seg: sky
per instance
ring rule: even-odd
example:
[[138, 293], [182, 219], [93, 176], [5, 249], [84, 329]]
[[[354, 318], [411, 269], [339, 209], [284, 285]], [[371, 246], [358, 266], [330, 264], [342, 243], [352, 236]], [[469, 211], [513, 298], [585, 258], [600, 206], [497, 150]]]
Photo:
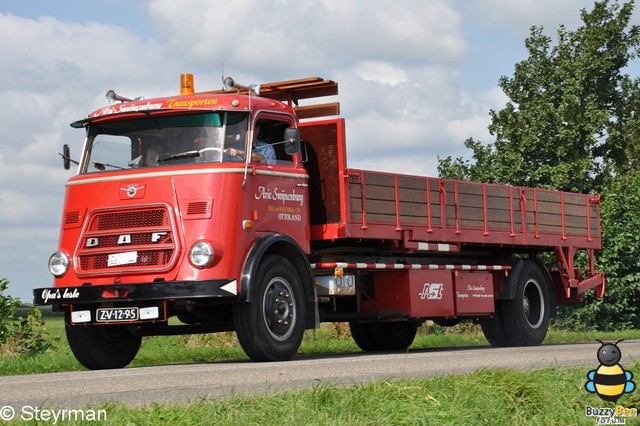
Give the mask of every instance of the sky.
[[[220, 88], [222, 72], [245, 85], [316, 76], [338, 81], [340, 88], [341, 115], [346, 121], [349, 167], [436, 176], [438, 158], [469, 156], [462, 143], [470, 137], [486, 142], [493, 141], [487, 129], [490, 109], [501, 109], [508, 100], [497, 85], [501, 75], [512, 76], [515, 63], [527, 58], [524, 42], [532, 25], [544, 26], [546, 35], [553, 36], [561, 23], [571, 30], [580, 25], [579, 10], [592, 8], [594, 1], [576, 0], [310, 0], [304, 1], [282, 0], [100, 0], [0, 0], [0, 277], [10, 280], [8, 293], [31, 303], [33, 288], [53, 286], [46, 261], [57, 248], [65, 183], [76, 171], [64, 171], [58, 153], [66, 142], [77, 159], [84, 136], [83, 130], [73, 129], [68, 124], [105, 105], [104, 93], [110, 88], [127, 97], [160, 97], [179, 93], [179, 73], [194, 73], [196, 92]], [[640, 22], [637, 9], [634, 21]]]

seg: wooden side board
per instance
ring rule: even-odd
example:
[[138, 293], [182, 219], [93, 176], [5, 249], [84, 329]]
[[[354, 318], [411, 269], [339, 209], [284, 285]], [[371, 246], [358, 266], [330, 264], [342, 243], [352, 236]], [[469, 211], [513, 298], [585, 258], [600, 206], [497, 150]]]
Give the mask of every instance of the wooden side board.
[[428, 231], [442, 229], [459, 234], [467, 230], [481, 231], [486, 235], [497, 232], [513, 235], [525, 234], [534, 238], [550, 235], [562, 238], [573, 236], [589, 239], [599, 236], [599, 223], [598, 205], [594, 196], [538, 189], [421, 177], [417, 177], [365, 171], [352, 172], [349, 176], [349, 190], [350, 222], [366, 227], [375, 224], [395, 225], [398, 230], [416, 227], [424, 228]]

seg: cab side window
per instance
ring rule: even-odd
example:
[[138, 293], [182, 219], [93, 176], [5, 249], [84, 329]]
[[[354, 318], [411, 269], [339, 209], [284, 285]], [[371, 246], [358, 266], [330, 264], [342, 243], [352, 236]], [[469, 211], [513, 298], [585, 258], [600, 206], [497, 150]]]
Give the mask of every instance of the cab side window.
[[284, 139], [284, 132], [287, 127], [291, 127], [289, 123], [285, 121], [266, 119], [259, 119], [256, 123], [254, 130], [254, 138], [258, 137], [260, 141], [270, 145], [275, 152], [275, 164], [285, 165], [289, 165], [293, 164], [291, 156], [286, 154], [283, 143]]

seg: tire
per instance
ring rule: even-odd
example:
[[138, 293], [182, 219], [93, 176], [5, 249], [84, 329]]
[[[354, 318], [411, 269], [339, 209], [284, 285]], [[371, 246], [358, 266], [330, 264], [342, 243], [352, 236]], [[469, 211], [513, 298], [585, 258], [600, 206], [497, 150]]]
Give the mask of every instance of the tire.
[[490, 319], [484, 319], [480, 321], [481, 328], [486, 339], [493, 347], [502, 347], [511, 346], [509, 338], [504, 328], [501, 312], [500, 313], [503, 302], [502, 300], [495, 300], [495, 310], [494, 317]]
[[273, 255], [264, 259], [258, 268], [255, 281], [256, 289], [253, 300], [249, 302], [235, 305], [233, 313], [234, 323], [239, 342], [247, 355], [254, 361], [283, 361], [291, 359], [297, 352], [303, 338], [305, 326], [305, 302], [304, 293], [300, 279], [293, 265], [285, 257]]
[[89, 325], [85, 326], [77, 325], [71, 325], [69, 321], [65, 321], [65, 329], [68, 342], [75, 357], [84, 367], [93, 370], [122, 368], [129, 364], [137, 354], [141, 344], [142, 337], [131, 334], [124, 325]]
[[549, 284], [539, 266], [531, 261], [527, 261], [521, 270], [518, 280], [514, 299], [501, 301], [500, 306], [501, 322], [510, 346], [533, 346], [541, 344], [546, 336], [549, 324], [551, 309], [551, 301]]
[[360, 349], [366, 352], [376, 351], [381, 350], [378, 346], [374, 338], [370, 327], [368, 323], [362, 323], [355, 321], [349, 322], [349, 326], [352, 338]]
[[350, 322], [349, 324], [353, 338], [357, 345], [364, 351], [395, 351], [406, 350], [414, 341], [417, 330], [416, 323], [409, 321], [402, 322], [382, 322], [366, 323]]

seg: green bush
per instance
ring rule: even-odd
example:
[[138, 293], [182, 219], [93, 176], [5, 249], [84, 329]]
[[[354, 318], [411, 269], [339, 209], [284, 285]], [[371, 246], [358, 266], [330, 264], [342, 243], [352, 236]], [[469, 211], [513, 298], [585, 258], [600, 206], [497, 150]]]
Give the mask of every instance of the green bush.
[[3, 294], [8, 287], [9, 281], [5, 279], [0, 279], [0, 355], [6, 356], [11, 355], [37, 354], [42, 353], [53, 346], [54, 342], [49, 337], [44, 328], [44, 322], [40, 311], [34, 308], [28, 311], [26, 317], [16, 316], [16, 311], [21, 307], [21, 300], [8, 295]]
[[640, 328], [640, 214], [640, 174], [630, 173], [611, 178], [603, 192], [603, 202], [601, 208], [602, 250], [597, 257], [597, 267], [605, 273], [606, 286], [605, 297], [601, 299], [596, 299], [592, 293], [587, 296], [585, 306], [575, 310], [564, 310], [559, 319], [560, 324], [576, 329], [593, 329], [603, 331]]

